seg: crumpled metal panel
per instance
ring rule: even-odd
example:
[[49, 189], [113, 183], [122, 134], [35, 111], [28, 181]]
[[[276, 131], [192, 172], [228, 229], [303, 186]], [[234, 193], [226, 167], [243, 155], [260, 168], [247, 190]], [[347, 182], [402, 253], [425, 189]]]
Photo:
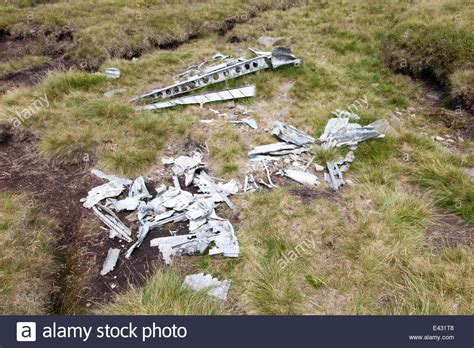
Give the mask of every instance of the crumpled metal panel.
[[100, 273], [103, 276], [107, 274], [113, 270], [117, 264], [120, 252], [120, 249], [114, 248], [109, 248], [108, 253], [103, 265], [102, 269]]
[[301, 146], [315, 142], [315, 138], [302, 131], [297, 129], [291, 125], [287, 125], [280, 121], [276, 121], [273, 127], [272, 134], [281, 140], [285, 142]]
[[227, 299], [229, 289], [231, 284], [231, 280], [224, 280], [220, 281], [216, 278], [213, 277], [209, 274], [199, 273], [197, 274], [187, 275], [184, 280], [182, 286], [183, 290], [187, 288], [196, 291], [207, 290], [208, 295], [224, 301]]
[[314, 175], [310, 173], [297, 170], [288, 169], [284, 171], [285, 176], [295, 181], [304, 185], [315, 186], [319, 184], [318, 178]]

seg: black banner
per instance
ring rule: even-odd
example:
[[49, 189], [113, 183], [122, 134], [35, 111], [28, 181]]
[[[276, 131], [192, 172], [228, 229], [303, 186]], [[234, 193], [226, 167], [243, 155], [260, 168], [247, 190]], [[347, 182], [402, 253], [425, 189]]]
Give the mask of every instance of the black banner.
[[0, 348], [23, 347], [111, 347], [115, 348], [144, 346], [165, 347], [398, 347], [449, 347], [470, 348], [474, 347], [473, 332], [473, 316], [328, 316], [269, 317], [259, 316], [209, 316], [203, 317], [159, 316], [4, 316], [0, 318]]

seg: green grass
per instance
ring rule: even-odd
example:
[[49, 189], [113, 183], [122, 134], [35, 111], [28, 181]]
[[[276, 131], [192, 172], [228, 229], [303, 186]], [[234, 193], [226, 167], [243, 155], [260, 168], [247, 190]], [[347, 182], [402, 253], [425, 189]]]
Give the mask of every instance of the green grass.
[[128, 292], [117, 296], [114, 302], [103, 306], [96, 311], [97, 314], [130, 315], [213, 315], [222, 313], [222, 308], [220, 302], [209, 297], [205, 291], [196, 292], [186, 289], [181, 289], [182, 283], [185, 277], [179, 271], [169, 270], [159, 270], [147, 283], [143, 288], [132, 287]]
[[[201, 271], [233, 281], [227, 305], [221, 308], [202, 294], [183, 292], [179, 289], [184, 276], [179, 269], [161, 270], [142, 288], [135, 287], [99, 309], [100, 313], [129, 314], [371, 314], [467, 314], [472, 312], [472, 250], [465, 246], [434, 248], [427, 236], [438, 211], [455, 213], [463, 218], [468, 229], [473, 217], [473, 187], [462, 167], [472, 167], [471, 141], [465, 141], [461, 153], [450, 152], [429, 139], [430, 135], [456, 131], [465, 125], [455, 119], [450, 130], [439, 123], [445, 115], [441, 109], [438, 116], [419, 98], [420, 90], [408, 77], [394, 73], [385, 66], [384, 44], [408, 22], [427, 23], [423, 30], [434, 28], [433, 46], [450, 37], [438, 28], [452, 24], [445, 18], [461, 12], [456, 28], [470, 26], [464, 15], [470, 11], [465, 1], [449, 0], [429, 3], [389, 2], [313, 3], [286, 11], [270, 10], [234, 27], [232, 31], [222, 36], [202, 28], [198, 40], [187, 43], [172, 51], [158, 50], [142, 55], [137, 62], [120, 59], [107, 60], [100, 68], [119, 67], [123, 73], [119, 80], [107, 80], [98, 75], [75, 72], [58, 72], [37, 86], [10, 91], [0, 101], [2, 119], [27, 106], [46, 92], [52, 103], [26, 123], [41, 135], [41, 147], [46, 157], [67, 157], [79, 152], [93, 152], [99, 166], [117, 174], [142, 175], [158, 167], [161, 156], [188, 154], [200, 145], [209, 149], [204, 158], [212, 175], [243, 180], [249, 162], [247, 151], [254, 146], [274, 142], [275, 138], [265, 131], [276, 120], [287, 122], [318, 138], [335, 108], [345, 109], [364, 98], [369, 105], [358, 108], [363, 126], [384, 117], [401, 135], [369, 140], [358, 146], [347, 176], [355, 183], [345, 187], [336, 195], [303, 202], [289, 187], [231, 197], [237, 208], [234, 214], [226, 210], [219, 213], [232, 217], [241, 248], [241, 256], [237, 259], [203, 256], [193, 257], [192, 271]], [[259, 125], [259, 131], [252, 131], [229, 124], [203, 107], [192, 106], [154, 112], [135, 112], [126, 100], [152, 88], [172, 83], [175, 73], [218, 52], [240, 56], [248, 46], [260, 48], [255, 41], [266, 32], [271, 36], [283, 36], [303, 63], [299, 68], [288, 67], [246, 76], [208, 89], [249, 84], [257, 84], [257, 96], [246, 101]], [[77, 35], [83, 39], [80, 49], [92, 51], [79, 54], [102, 59], [123, 54], [109, 48], [119, 46], [135, 51], [133, 44], [125, 45], [121, 34], [105, 46], [84, 38], [116, 32], [116, 21], [104, 13], [114, 7], [132, 18], [136, 11], [111, 1], [96, 11], [105, 15], [102, 23], [86, 23]], [[167, 4], [153, 24], [159, 31], [176, 30], [175, 36], [181, 38], [195, 30], [195, 16], [184, 26], [181, 5]], [[460, 93], [471, 93], [465, 88], [470, 75], [450, 60], [437, 62]], [[326, 151], [315, 148], [317, 164], [345, 156], [348, 148]], [[431, 47], [438, 58], [447, 50], [428, 45], [419, 37], [420, 53]], [[116, 88], [126, 89], [124, 93], [107, 99], [101, 94]], [[280, 86], [290, 82], [294, 85], [287, 97], [281, 95]], [[203, 125], [196, 121], [200, 119], [217, 118], [213, 125]], [[204, 14], [207, 2], [196, 12], [208, 20], [212, 13]], [[233, 34], [247, 40], [234, 44], [228, 41]], [[80, 18], [83, 4], [53, 5], [75, 7]], [[281, 268], [281, 264], [297, 251], [297, 257]], [[140, 36], [140, 27], [130, 37], [131, 43]], [[226, 9], [218, 9], [217, 18], [224, 18]], [[417, 109], [415, 118], [406, 111], [409, 107]], [[177, 23], [165, 15], [177, 12]], [[460, 57], [464, 54], [454, 49], [450, 54]], [[241, 3], [231, 5], [231, 12], [240, 7]], [[159, 38], [165, 42], [171, 38], [168, 34]], [[20, 31], [21, 23], [11, 26]], [[465, 34], [447, 30], [452, 35]], [[222, 103], [209, 107], [224, 107]]]
[[42, 214], [37, 203], [23, 196], [1, 193], [0, 198], [0, 247], [2, 251], [0, 255], [0, 314], [30, 315], [51, 313], [50, 295], [54, 289], [54, 277], [59, 268], [56, 258], [54, 227], [54, 223]]
[[416, 76], [423, 75], [430, 75], [441, 84], [448, 86], [453, 97], [470, 105], [473, 104], [472, 93], [464, 93], [472, 84], [472, 75], [469, 71], [473, 69], [472, 57], [474, 52], [474, 27], [471, 19], [474, 14], [474, 6], [469, 1], [460, 0], [456, 1], [429, 2], [418, 5], [402, 16], [388, 34], [385, 40], [384, 53], [385, 60], [390, 67], [396, 71], [406, 72]]
[[457, 156], [440, 149], [427, 141], [415, 136], [407, 136], [406, 141], [413, 147], [408, 151], [410, 160], [409, 160], [411, 180], [425, 189], [436, 202], [450, 211], [459, 214], [467, 223], [474, 224], [474, 184], [471, 178], [466, 174], [461, 166], [462, 159]]
[[[189, 39], [212, 33], [225, 32], [231, 21], [242, 22], [262, 11], [288, 7], [299, 4], [296, 0], [283, 3], [275, 0], [258, 0], [231, 2], [225, 0], [194, 2], [189, 0], [180, 2], [161, 2], [154, 4], [141, 0], [126, 2], [119, 0], [104, 1], [99, 4], [90, 0], [78, 2], [57, 2], [43, 5], [40, 1], [24, 0], [0, 6], [0, 28], [16, 39], [37, 35], [41, 43], [43, 36], [54, 42], [56, 37], [67, 29], [73, 32], [75, 44], [71, 46], [65, 57], [90, 70], [98, 69], [108, 58], [123, 58], [130, 59], [159, 47], [172, 47]], [[37, 51], [47, 51], [46, 43], [38, 45]], [[94, 8], [94, 16], [91, 15], [91, 8]], [[36, 5], [33, 12], [30, 5]], [[31, 35], [34, 28], [35, 35]], [[188, 10], [192, 5], [192, 11]]]
[[20, 72], [24, 70], [29, 70], [41, 67], [48, 64], [52, 60], [48, 57], [42, 56], [25, 56], [18, 60], [13, 60], [1, 63], [0, 64], [0, 76], [2, 75], [16, 73]]

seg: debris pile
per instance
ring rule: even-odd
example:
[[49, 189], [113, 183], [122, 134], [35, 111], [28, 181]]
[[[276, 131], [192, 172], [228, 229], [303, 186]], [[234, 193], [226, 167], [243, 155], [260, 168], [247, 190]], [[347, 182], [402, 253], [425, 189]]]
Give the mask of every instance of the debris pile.
[[[143, 95], [141, 95], [130, 100], [132, 102], [142, 99], [155, 102], [140, 109], [158, 109], [172, 107], [177, 105], [198, 104], [202, 105], [208, 102], [220, 101], [233, 99], [250, 97], [255, 95], [255, 86], [249, 86], [194, 96], [182, 97], [160, 102], [158, 100], [168, 99], [202, 88], [206, 86], [224, 81], [272, 67], [273, 69], [286, 65], [300, 66], [301, 60], [294, 56], [291, 49], [283, 47], [275, 47], [272, 52], [263, 52], [250, 49], [255, 56], [249, 59], [243, 58], [233, 58], [219, 54], [208, 60], [190, 67], [178, 75], [176, 83], [166, 87], [155, 89]], [[203, 69], [208, 63], [219, 60], [223, 62]]]
[[[169, 235], [150, 239], [150, 247], [157, 247], [165, 263], [171, 265], [175, 256], [203, 254], [239, 257], [239, 243], [232, 224], [226, 219], [217, 216], [215, 209], [220, 202], [234, 210], [234, 205], [229, 197], [239, 192], [239, 183], [234, 180], [227, 182], [212, 177], [207, 173], [202, 153], [194, 152], [191, 156], [167, 157], [160, 161], [172, 171], [170, 178], [173, 182], [172, 186], [162, 185], [150, 190], [141, 176], [133, 180], [105, 174], [97, 170], [91, 170], [93, 174], [107, 182], [92, 189], [83, 200], [84, 207], [91, 209], [103, 223], [111, 238], [118, 238], [129, 244], [123, 256], [127, 259], [133, 256], [134, 251], [142, 245], [152, 231], [170, 224], [187, 224], [187, 232], [169, 231]], [[254, 192], [262, 186], [274, 189], [281, 182], [273, 176], [284, 177], [306, 186], [316, 186], [320, 184], [317, 172], [324, 172], [324, 179], [336, 190], [350, 181], [343, 177], [355, 159], [354, 152], [360, 142], [370, 139], [384, 137], [380, 130], [381, 123], [364, 126], [352, 121], [360, 120], [360, 116], [350, 111], [337, 109], [332, 113], [334, 118], [329, 119], [321, 136], [316, 138], [293, 126], [279, 121], [274, 122], [271, 133], [278, 141], [273, 143], [256, 146], [248, 152], [250, 158], [249, 167], [244, 180], [243, 192]], [[192, 104], [202, 105], [209, 102], [230, 100], [255, 96], [256, 90], [254, 85], [197, 95], [180, 96], [203, 87], [272, 67], [276, 68], [286, 65], [299, 66], [301, 62], [288, 47], [275, 47], [271, 53], [249, 49], [255, 54], [253, 58], [234, 58], [219, 54], [206, 61], [191, 66], [176, 76], [176, 83], [150, 92], [132, 99], [131, 102], [144, 99], [148, 104], [138, 109], [152, 110]], [[204, 290], [212, 296], [225, 302], [231, 281], [214, 278], [208, 274], [200, 273], [186, 276], [182, 286], [196, 291]], [[251, 117], [251, 109], [241, 105], [233, 107], [230, 113], [209, 109], [215, 114], [224, 118], [229, 123], [241, 125], [247, 129], [258, 129], [257, 121]], [[313, 163], [316, 157], [314, 149], [316, 145], [325, 150], [347, 146], [351, 149], [343, 159], [328, 161], [325, 167]], [[100, 273], [104, 276], [116, 269], [122, 249], [110, 248]], [[128, 226], [118, 217], [126, 211], [136, 215], [136, 225]], [[261, 38], [261, 44], [269, 47], [276, 43], [271, 38]], [[120, 76], [120, 72], [110, 69], [106, 72], [111, 77]], [[200, 120], [206, 125], [216, 120]], [[285, 86], [286, 95], [293, 85]], [[182, 188], [179, 178], [184, 179]]]
[[[350, 119], [360, 119], [359, 115], [343, 110], [338, 109], [332, 113], [338, 117], [329, 119], [322, 135], [317, 139], [294, 127], [279, 121], [274, 123], [271, 133], [282, 142], [257, 146], [248, 152], [253, 164], [245, 177], [244, 186], [244, 192], [257, 190], [261, 184], [269, 188], [279, 187], [272, 181], [271, 174], [284, 176], [303, 185], [316, 186], [320, 184], [316, 174], [308, 171], [316, 156], [309, 158], [312, 151], [311, 145], [319, 143], [324, 151], [335, 147], [348, 146], [352, 149], [343, 159], [327, 162], [326, 167], [327, 172], [324, 173], [324, 179], [336, 190], [347, 182], [343, 177], [343, 173], [347, 172], [350, 164], [355, 159], [354, 152], [358, 143], [373, 138], [381, 138], [385, 136], [378, 132], [376, 128], [370, 125], [366, 126], [350, 122]], [[263, 179], [255, 180], [256, 172], [262, 172], [266, 175], [267, 183]], [[325, 168], [315, 163], [314, 168], [315, 172], [323, 171]], [[302, 161], [307, 163], [303, 165]]]
[[357, 123], [351, 123], [349, 119], [360, 119], [359, 115], [346, 111], [337, 109], [332, 113], [339, 117], [329, 119], [323, 133], [319, 138], [322, 148], [326, 150], [336, 147], [340, 147], [346, 145], [352, 149], [347, 154], [344, 159], [335, 161], [330, 161], [326, 163], [327, 173], [324, 173], [324, 178], [336, 191], [341, 186], [347, 183], [343, 177], [343, 173], [347, 172], [349, 168], [349, 164], [352, 163], [355, 158], [353, 150], [356, 150], [358, 143], [373, 138], [383, 138], [384, 134], [379, 133], [375, 127], [371, 125], [363, 126]]
[[[217, 182], [205, 172], [206, 165], [202, 161], [202, 155], [196, 151], [192, 156], [182, 156], [175, 158], [163, 158], [162, 162], [167, 165], [172, 165], [173, 179], [174, 186], [162, 185], [156, 188], [154, 194], [150, 193], [142, 176], [134, 180], [124, 179], [93, 169], [91, 174], [108, 181], [90, 190], [87, 197], [83, 199], [83, 206], [92, 209], [94, 213], [103, 223], [111, 238], [118, 238], [130, 244], [125, 253], [125, 258], [130, 258], [135, 250], [141, 246], [151, 230], [173, 223], [188, 222], [188, 234], [177, 235], [170, 230], [170, 235], [152, 239], [149, 246], [157, 247], [166, 264], [171, 264], [174, 255], [187, 255], [202, 254], [208, 251], [209, 255], [222, 255], [228, 257], [239, 257], [239, 244], [232, 225], [229, 221], [216, 215], [215, 208], [218, 203], [223, 202], [233, 210], [234, 206], [228, 196], [238, 193], [239, 185], [235, 180], [228, 182]], [[100, 274], [105, 275], [114, 269], [119, 259], [120, 249], [110, 248]], [[138, 230], [134, 233], [131, 228], [121, 221], [117, 214], [124, 211], [134, 211], [139, 225]], [[184, 183], [186, 187], [193, 185], [197, 193], [192, 193], [180, 187], [179, 177], [184, 177]]]
[[384, 135], [379, 133], [373, 126], [362, 126], [357, 123], [351, 123], [349, 117], [338, 117], [336, 118], [331, 118], [328, 122], [323, 133], [319, 139], [324, 149], [327, 149], [335, 147], [340, 147], [344, 145], [352, 146], [356, 146], [359, 142], [367, 140], [367, 139], [384, 137]]

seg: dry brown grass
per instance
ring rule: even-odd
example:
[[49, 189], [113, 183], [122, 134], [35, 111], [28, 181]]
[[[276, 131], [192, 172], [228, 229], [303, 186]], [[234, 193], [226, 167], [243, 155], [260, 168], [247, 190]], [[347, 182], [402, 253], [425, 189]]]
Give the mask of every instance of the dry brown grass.
[[23, 196], [0, 194], [0, 313], [5, 314], [30, 314], [48, 314], [51, 308], [50, 297], [53, 291], [54, 279], [55, 274], [59, 269], [55, 255], [54, 223], [42, 215], [39, 210], [38, 204]]

